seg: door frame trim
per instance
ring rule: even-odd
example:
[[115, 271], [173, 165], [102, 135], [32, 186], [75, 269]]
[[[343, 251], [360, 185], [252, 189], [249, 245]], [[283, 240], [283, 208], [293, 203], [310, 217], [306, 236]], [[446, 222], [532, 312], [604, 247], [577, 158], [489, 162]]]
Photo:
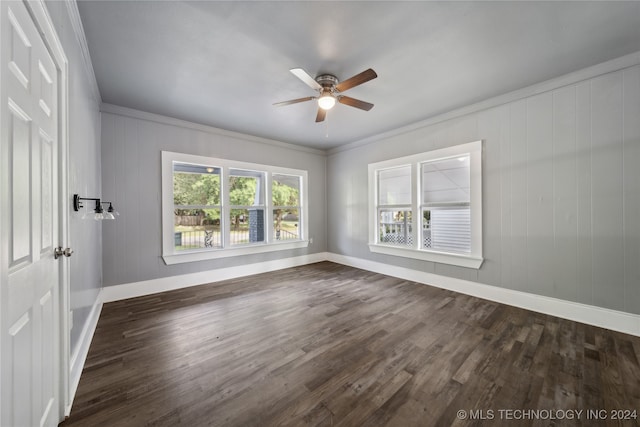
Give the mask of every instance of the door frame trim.
[[[69, 222], [68, 158], [68, 100], [68, 60], [47, 9], [44, 0], [24, 1], [31, 14], [52, 57], [58, 72], [58, 207], [59, 246], [70, 247]], [[58, 347], [58, 359], [59, 363], [57, 376], [59, 380], [58, 389], [58, 413], [60, 422], [69, 414], [71, 409], [69, 380], [70, 368], [70, 282], [69, 271], [69, 258], [62, 257], [59, 272], [59, 312], [60, 322], [58, 332], [59, 336], [55, 337]]]

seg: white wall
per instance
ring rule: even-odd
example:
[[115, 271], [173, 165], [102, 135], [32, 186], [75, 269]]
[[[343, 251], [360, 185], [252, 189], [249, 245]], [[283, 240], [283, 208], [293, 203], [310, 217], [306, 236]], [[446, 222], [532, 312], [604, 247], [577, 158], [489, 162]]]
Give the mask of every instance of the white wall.
[[[326, 251], [326, 218], [325, 179], [326, 157], [324, 152], [256, 138], [142, 112], [103, 104], [102, 121], [102, 193], [104, 198], [113, 202], [120, 214], [116, 221], [103, 222], [103, 256], [104, 286], [123, 284], [211, 270], [322, 252]], [[307, 248], [180, 264], [167, 266], [161, 258], [162, 243], [161, 228], [161, 150], [307, 170], [309, 186], [309, 235], [314, 241]]]
[[[328, 251], [335, 253], [422, 271], [631, 313], [640, 314], [640, 66], [636, 65], [558, 87], [548, 91], [530, 90], [531, 96], [514, 96], [506, 103], [493, 102], [493, 107], [459, 114], [453, 118], [410, 129], [404, 133], [332, 151], [327, 161], [328, 225]], [[483, 168], [483, 207], [484, 265], [478, 270], [369, 253], [367, 235], [367, 164], [472, 141], [484, 139]]]
[[[70, 198], [75, 193], [90, 197], [99, 197], [101, 191], [100, 120], [99, 108], [100, 100], [96, 90], [94, 77], [85, 65], [82, 51], [78, 37], [73, 27], [68, 2], [47, 1], [46, 4], [68, 60], [69, 74], [69, 157], [68, 169]], [[102, 283], [102, 263], [101, 226], [99, 222], [82, 220], [71, 208], [71, 200], [62, 201], [69, 204], [71, 215], [69, 224], [70, 236], [70, 244], [75, 253], [70, 259], [70, 308], [73, 313], [73, 323], [70, 335], [71, 354], [75, 354], [84, 328], [88, 321], [91, 310], [97, 299]]]

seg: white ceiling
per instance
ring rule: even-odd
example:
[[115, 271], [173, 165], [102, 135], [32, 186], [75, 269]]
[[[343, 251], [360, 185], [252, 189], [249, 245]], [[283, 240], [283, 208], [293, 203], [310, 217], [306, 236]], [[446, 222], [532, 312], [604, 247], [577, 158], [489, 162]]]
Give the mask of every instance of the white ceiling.
[[[515, 2], [375, 2], [193, 1], [78, 1], [101, 96], [105, 102], [262, 137], [323, 149], [335, 147], [407, 125], [451, 110], [640, 50], [640, 2], [587, 1]], [[376, 104], [369, 113], [340, 104], [328, 113], [326, 123], [315, 124], [316, 106], [313, 101], [276, 108], [272, 103], [316, 94], [287, 70], [301, 66], [312, 76], [329, 72], [343, 80], [370, 67], [377, 72], [378, 78], [348, 91], [347, 95]]]

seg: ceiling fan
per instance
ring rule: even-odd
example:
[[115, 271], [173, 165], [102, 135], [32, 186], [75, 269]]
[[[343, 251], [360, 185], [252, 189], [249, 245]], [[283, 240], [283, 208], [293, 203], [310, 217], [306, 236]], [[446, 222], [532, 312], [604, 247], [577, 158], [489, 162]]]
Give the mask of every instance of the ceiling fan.
[[274, 106], [283, 106], [313, 100], [317, 100], [318, 104], [318, 110], [315, 122], [321, 122], [325, 120], [326, 112], [334, 106], [336, 101], [342, 104], [368, 111], [374, 106], [373, 104], [343, 95], [342, 92], [376, 78], [378, 76], [372, 68], [368, 69], [352, 77], [341, 82], [333, 75], [329, 74], [320, 75], [314, 79], [305, 71], [301, 68], [294, 68], [289, 71], [314, 90], [318, 91], [318, 95], [301, 98], [275, 103]]

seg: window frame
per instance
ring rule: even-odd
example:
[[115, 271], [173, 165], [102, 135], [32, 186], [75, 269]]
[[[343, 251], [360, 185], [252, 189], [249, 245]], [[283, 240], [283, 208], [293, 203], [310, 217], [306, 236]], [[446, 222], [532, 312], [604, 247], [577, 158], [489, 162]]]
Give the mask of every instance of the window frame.
[[[482, 247], [482, 140], [452, 146], [412, 155], [369, 164], [368, 168], [369, 210], [368, 214], [369, 238], [368, 246], [371, 252], [435, 262], [470, 268], [479, 269], [483, 262]], [[471, 253], [454, 253], [422, 248], [422, 222], [421, 163], [435, 161], [468, 154], [470, 158], [470, 204], [471, 226]], [[412, 216], [411, 221], [413, 246], [403, 246], [387, 244], [379, 241], [379, 210], [385, 207], [378, 204], [379, 183], [378, 178], [379, 171], [411, 164], [411, 208]]]
[[[309, 246], [308, 217], [308, 172], [304, 170], [230, 160], [190, 154], [162, 151], [161, 155], [162, 237], [162, 259], [167, 265], [276, 251], [303, 248]], [[190, 163], [200, 165], [219, 167], [221, 171], [221, 216], [221, 238], [222, 248], [202, 248], [176, 252], [174, 243], [173, 162]], [[236, 169], [254, 171], [264, 173], [266, 178], [263, 189], [264, 193], [265, 241], [239, 245], [230, 245], [230, 239], [229, 216], [232, 208], [229, 199], [229, 185], [230, 169]], [[275, 240], [273, 228], [273, 207], [271, 195], [272, 174], [281, 174], [299, 176], [301, 181], [299, 216], [299, 239], [283, 241]]]
[[[268, 226], [274, 235], [274, 240], [283, 243], [289, 239], [280, 239], [274, 234], [276, 233], [275, 226], [275, 218], [273, 214], [273, 211], [280, 209], [288, 210], [293, 209], [297, 210], [299, 220], [301, 217], [301, 213], [303, 212], [302, 205], [302, 197], [301, 199], [303, 181], [302, 183], [301, 179], [299, 183], [300, 188], [298, 189], [299, 193], [298, 201], [298, 205], [277, 205], [273, 204], [273, 197], [272, 193], [273, 189], [273, 175], [283, 175], [300, 177], [297, 175], [288, 174], [280, 173], [272, 173], [269, 180], [270, 190], [271, 203], [269, 206], [271, 210], [271, 222]], [[303, 233], [301, 229], [299, 229], [299, 233]]]

